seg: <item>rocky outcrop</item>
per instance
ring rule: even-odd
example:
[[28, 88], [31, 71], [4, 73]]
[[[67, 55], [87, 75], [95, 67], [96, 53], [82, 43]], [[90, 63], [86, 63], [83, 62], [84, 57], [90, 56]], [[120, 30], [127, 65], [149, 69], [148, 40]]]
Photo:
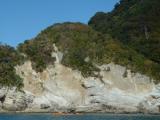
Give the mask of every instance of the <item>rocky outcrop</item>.
[[60, 62], [63, 56], [61, 52], [58, 56], [56, 52], [52, 55], [57, 57], [54, 65], [48, 66], [43, 72], [39, 73], [32, 69], [31, 61], [27, 61], [22, 65], [16, 67], [17, 74], [23, 78], [24, 86], [23, 91], [16, 91], [16, 88], [7, 88], [1, 87], [0, 91], [1, 111], [12, 111], [35, 112], [103, 112], [126, 113], [133, 113], [137, 112], [150, 113], [160, 113], [160, 85], [155, 85], [152, 80], [148, 77], [137, 73], [133, 73], [129, 70], [124, 67], [117, 65], [113, 63], [107, 64], [101, 66], [97, 66], [100, 70], [95, 77], [90, 77], [84, 78], [79, 71], [69, 68], [61, 64]]
[[1, 99], [1, 106], [2, 110], [7, 111], [22, 111], [26, 109], [28, 105], [28, 104], [32, 102], [33, 98], [24, 92], [20, 91], [17, 91], [15, 87], [11, 88], [6, 88], [2, 87], [0, 93], [1, 91], [0, 101]]
[[55, 112], [59, 111], [64, 112], [103, 112], [126, 113], [144, 112], [155, 113], [159, 113], [160, 99], [160, 86], [153, 83], [151, 79], [143, 75], [137, 73], [133, 73], [125, 68], [121, 66], [112, 63], [105, 65], [99, 66], [100, 70], [98, 77], [92, 77], [84, 78], [79, 71], [73, 70], [64, 66], [60, 63], [56, 63], [47, 67], [48, 68], [41, 73], [37, 73], [32, 69], [31, 62], [27, 61], [21, 66], [16, 67], [17, 72], [24, 80], [24, 85], [23, 92], [20, 92], [13, 88], [8, 90], [1, 88], [0, 94], [1, 98], [5, 95], [5, 98], [1, 106], [3, 110], [12, 111], [38, 112]]

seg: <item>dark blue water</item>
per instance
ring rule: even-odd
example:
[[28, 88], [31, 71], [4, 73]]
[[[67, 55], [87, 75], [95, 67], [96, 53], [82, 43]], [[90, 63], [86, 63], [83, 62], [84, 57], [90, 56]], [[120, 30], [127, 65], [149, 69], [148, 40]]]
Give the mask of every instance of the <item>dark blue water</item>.
[[0, 120], [160, 120], [160, 116], [154, 115], [114, 115], [100, 114], [98, 115], [99, 114], [94, 114], [78, 115], [74, 115], [58, 116], [54, 116], [51, 114], [0, 114]]

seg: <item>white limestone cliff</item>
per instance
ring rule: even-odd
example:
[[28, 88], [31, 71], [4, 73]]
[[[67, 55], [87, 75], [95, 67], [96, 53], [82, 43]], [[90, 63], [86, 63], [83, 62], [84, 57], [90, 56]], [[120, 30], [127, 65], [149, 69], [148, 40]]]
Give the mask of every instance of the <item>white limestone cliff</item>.
[[160, 113], [160, 85], [155, 85], [150, 78], [144, 75], [137, 73], [132, 73], [124, 67], [112, 63], [99, 66], [100, 71], [97, 75], [97, 77], [92, 77], [84, 78], [78, 70], [73, 70], [65, 66], [60, 63], [63, 56], [64, 55], [57, 50], [51, 55], [56, 58], [55, 65], [49, 65], [43, 72], [39, 73], [32, 69], [31, 61], [27, 61], [22, 65], [15, 68], [18, 75], [23, 78], [24, 84], [23, 92], [18, 91], [14, 88], [10, 89], [2, 87], [0, 89], [1, 111], [12, 111], [35, 112], [96, 112], [103, 112], [126, 113], [133, 113], [137, 112], [150, 113]]

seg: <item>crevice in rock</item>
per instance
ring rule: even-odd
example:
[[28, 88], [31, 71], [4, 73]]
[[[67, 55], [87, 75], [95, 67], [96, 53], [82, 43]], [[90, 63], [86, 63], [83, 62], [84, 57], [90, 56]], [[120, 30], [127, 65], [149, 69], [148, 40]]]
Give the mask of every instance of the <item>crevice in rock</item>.
[[102, 108], [108, 110], [117, 110], [117, 108], [111, 105], [102, 104]]
[[99, 78], [102, 84], [106, 84], [105, 83], [102, 76], [99, 77], [101, 78]]
[[91, 94], [88, 96], [97, 96], [95, 94]]
[[101, 102], [96, 100], [91, 100], [90, 103], [93, 104], [97, 103], [98, 104]]
[[40, 105], [41, 109], [46, 109], [50, 108], [50, 106], [46, 104], [42, 104]]
[[5, 100], [6, 96], [5, 94], [4, 97], [3, 95], [0, 99], [0, 102], [3, 104]]
[[125, 72], [123, 74], [123, 78], [127, 78], [128, 76], [128, 71], [126, 69]]
[[80, 85], [85, 89], [93, 88], [95, 86], [92, 86], [88, 87], [83, 84]]

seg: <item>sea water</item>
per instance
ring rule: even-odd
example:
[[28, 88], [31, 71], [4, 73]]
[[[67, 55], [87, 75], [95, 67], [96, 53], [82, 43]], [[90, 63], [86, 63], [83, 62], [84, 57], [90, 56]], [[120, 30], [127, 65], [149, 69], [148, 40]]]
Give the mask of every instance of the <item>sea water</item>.
[[158, 115], [119, 115], [111, 114], [113, 115], [109, 114], [92, 114], [76, 115], [67, 115], [59, 116], [55, 116], [51, 114], [47, 114], [41, 113], [43, 114], [38, 113], [40, 114], [0, 114], [0, 120], [160, 120], [160, 116]]

